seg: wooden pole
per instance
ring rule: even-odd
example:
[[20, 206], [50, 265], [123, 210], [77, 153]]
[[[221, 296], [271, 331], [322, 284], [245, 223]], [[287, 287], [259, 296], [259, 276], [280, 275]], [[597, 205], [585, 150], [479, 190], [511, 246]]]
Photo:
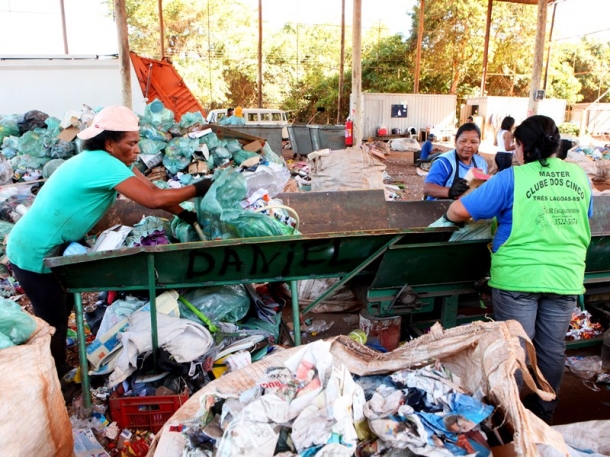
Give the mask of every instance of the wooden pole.
[[338, 91], [337, 114], [337, 119], [336, 123], [340, 125], [341, 117], [341, 111], [342, 97], [344, 81], [345, 39], [345, 0], [342, 0], [341, 21], [341, 36], [340, 61], [339, 78]]
[[485, 94], [486, 78], [487, 74], [488, 58], [489, 45], [491, 22], [492, 14], [493, 0], [488, 0], [488, 4], [486, 22], [486, 26], [484, 46], [482, 77], [480, 91], [480, 95], [482, 98]]
[[542, 66], [544, 55], [544, 46], [546, 30], [546, 23], [548, 0], [538, 0], [537, 29], [536, 34], [534, 55], [528, 107], [528, 116], [537, 114], [538, 110], [538, 100], [535, 100], [537, 91], [540, 89], [540, 85], [542, 73]]
[[363, 132], [363, 114], [362, 91], [361, 68], [361, 20], [362, 0], [353, 0], [352, 51], [352, 84], [353, 110], [351, 114], [353, 118], [353, 143], [354, 147], [358, 147], [362, 144]]
[[119, 56], [122, 93], [122, 101], [124, 106], [132, 108], [131, 75], [130, 71], [131, 67], [129, 52], [129, 47], [127, 25], [127, 18], [125, 4], [125, 0], [114, 0], [114, 4], [116, 21], [117, 32], [119, 43]]
[[424, 22], [424, 16], [425, 0], [420, 0], [419, 22], [418, 31], [417, 41], [416, 60], [415, 64], [414, 85], [414, 92], [415, 94], [419, 93], [420, 65], [421, 61], [421, 50], [423, 38]]
[[553, 33], [555, 16], [557, 3], [556, 1], [553, 5], [552, 17], [549, 35], [549, 43], [546, 60], [543, 89], [546, 91], [547, 88], [548, 72], [550, 58], [552, 45], [552, 37]]
[[60, 6], [62, 25], [63, 38], [64, 46], [64, 52], [66, 55], [69, 54], [67, 35], [66, 19], [65, 14], [64, 0], [60, 0]]
[[163, 12], [162, 0], [158, 0], [158, 13], [159, 17], [160, 37], [160, 50], [161, 60], [165, 59], [164, 33], [164, 29]]
[[258, 5], [258, 108], [263, 108], [263, 95], [262, 91], [263, 83], [262, 60], [262, 42], [263, 38], [262, 19], [262, 0], [259, 0]]

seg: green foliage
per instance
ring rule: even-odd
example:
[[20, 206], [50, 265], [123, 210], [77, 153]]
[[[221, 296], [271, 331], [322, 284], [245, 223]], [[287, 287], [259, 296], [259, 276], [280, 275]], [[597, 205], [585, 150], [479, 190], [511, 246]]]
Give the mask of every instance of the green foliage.
[[[240, 105], [244, 107], [256, 106], [258, 99], [258, 20], [255, 3], [244, 0], [163, 0], [165, 53], [196, 97], [209, 109]], [[317, 107], [325, 107], [325, 113], [316, 115], [315, 122], [335, 123], [338, 115], [342, 123], [348, 113], [351, 88], [351, 29], [346, 27], [345, 71], [341, 106], [337, 107], [340, 63], [340, 28], [335, 24], [330, 26], [286, 23], [278, 27], [263, 23], [263, 103], [265, 107], [277, 107], [290, 111], [293, 119], [304, 123], [315, 115]], [[432, 0], [425, 3], [424, 32], [422, 45], [419, 93], [456, 94], [461, 98], [480, 94], [487, 2], [479, 0]], [[485, 93], [491, 95], [528, 97], [529, 93], [536, 28], [536, 6], [505, 2], [493, 2]], [[408, 93], [413, 92], [420, 2], [415, 2], [410, 17], [412, 25], [410, 35], [392, 34], [383, 26], [367, 29], [362, 38], [362, 89], [369, 92]], [[594, 101], [610, 87], [610, 44], [585, 39], [579, 43], [552, 43], [546, 96], [565, 99], [570, 103]], [[158, 0], [126, 0], [130, 46], [137, 54], [160, 59]], [[610, 102], [608, 94], [599, 101]], [[114, 2], [108, 0], [109, 12]]]
[[559, 124], [558, 128], [560, 132], [561, 133], [573, 135], [578, 136], [579, 132], [579, 126], [573, 123], [566, 123]]

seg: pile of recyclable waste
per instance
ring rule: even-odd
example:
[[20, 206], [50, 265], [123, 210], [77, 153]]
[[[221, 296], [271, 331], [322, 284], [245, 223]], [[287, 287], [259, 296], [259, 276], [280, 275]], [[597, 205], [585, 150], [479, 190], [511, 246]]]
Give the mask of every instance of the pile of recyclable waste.
[[[177, 122], [173, 113], [157, 99], [147, 105], [140, 119], [140, 154], [135, 166], [160, 188], [179, 188], [203, 179], [215, 180], [209, 195], [200, 202], [183, 202], [184, 209], [197, 210], [206, 240], [242, 237], [297, 234], [298, 217], [274, 197], [288, 186], [292, 176], [282, 157], [272, 151], [267, 143], [245, 139], [236, 132], [234, 137], [220, 138], [206, 123], [201, 113], [186, 113]], [[67, 112], [61, 120], [36, 110], [20, 115], [0, 115], [0, 185], [5, 186], [0, 192], [0, 219], [14, 224], [31, 205], [40, 186], [58, 166], [81, 150], [81, 141], [75, 136], [89, 124], [96, 112], [85, 104], [81, 110]], [[201, 240], [201, 235], [182, 220], [166, 221], [148, 217], [130, 231], [122, 230], [124, 244], [112, 246], [111, 250], [123, 246], [144, 246]], [[73, 253], [82, 253], [92, 250], [92, 246], [84, 246], [85, 251], [77, 247]]]

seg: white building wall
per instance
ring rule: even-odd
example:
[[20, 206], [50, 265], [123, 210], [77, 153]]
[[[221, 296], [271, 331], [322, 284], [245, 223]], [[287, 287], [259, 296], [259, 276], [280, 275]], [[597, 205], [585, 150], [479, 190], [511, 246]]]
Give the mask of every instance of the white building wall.
[[[0, 114], [21, 114], [31, 110], [40, 110], [54, 117], [61, 118], [67, 110], [78, 110], [85, 104], [93, 108], [122, 104], [121, 81], [119, 62], [117, 58], [103, 59], [87, 59], [69, 60], [63, 58], [36, 58], [10, 59], [0, 56]], [[131, 70], [132, 108], [135, 112], [143, 114], [146, 103], [137, 78], [132, 66]]]
[[[428, 129], [438, 132], [455, 131], [457, 97], [453, 95], [409, 94], [363, 93], [364, 105], [364, 118], [363, 135], [365, 139], [376, 135], [378, 127], [385, 126], [390, 134], [396, 127], [402, 133], [413, 127], [418, 133], [421, 129]], [[407, 104], [407, 118], [392, 118], [392, 105], [400, 105]]]
[[572, 109], [569, 111], [570, 121], [580, 125], [585, 114], [587, 117], [585, 127], [587, 133], [594, 135], [608, 133], [610, 132], [610, 103], [598, 103], [594, 104], [586, 103], [572, 104]]

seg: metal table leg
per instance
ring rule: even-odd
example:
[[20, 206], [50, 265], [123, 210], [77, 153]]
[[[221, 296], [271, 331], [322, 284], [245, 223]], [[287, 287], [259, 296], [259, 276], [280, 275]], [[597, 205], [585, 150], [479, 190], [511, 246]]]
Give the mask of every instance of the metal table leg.
[[292, 312], [293, 322], [294, 340], [295, 346], [299, 346], [301, 343], [300, 317], [300, 313], [298, 299], [298, 281], [294, 280], [290, 281], [290, 285], [292, 301]]
[[82, 303], [82, 297], [81, 293], [75, 293], [75, 317], [77, 329], [77, 334], [79, 359], [81, 374], [81, 381], [84, 404], [87, 411], [90, 411], [92, 404], [90, 389], [90, 383], [88, 369], [88, 363], [86, 351], [86, 339], [84, 327], [84, 319]]

